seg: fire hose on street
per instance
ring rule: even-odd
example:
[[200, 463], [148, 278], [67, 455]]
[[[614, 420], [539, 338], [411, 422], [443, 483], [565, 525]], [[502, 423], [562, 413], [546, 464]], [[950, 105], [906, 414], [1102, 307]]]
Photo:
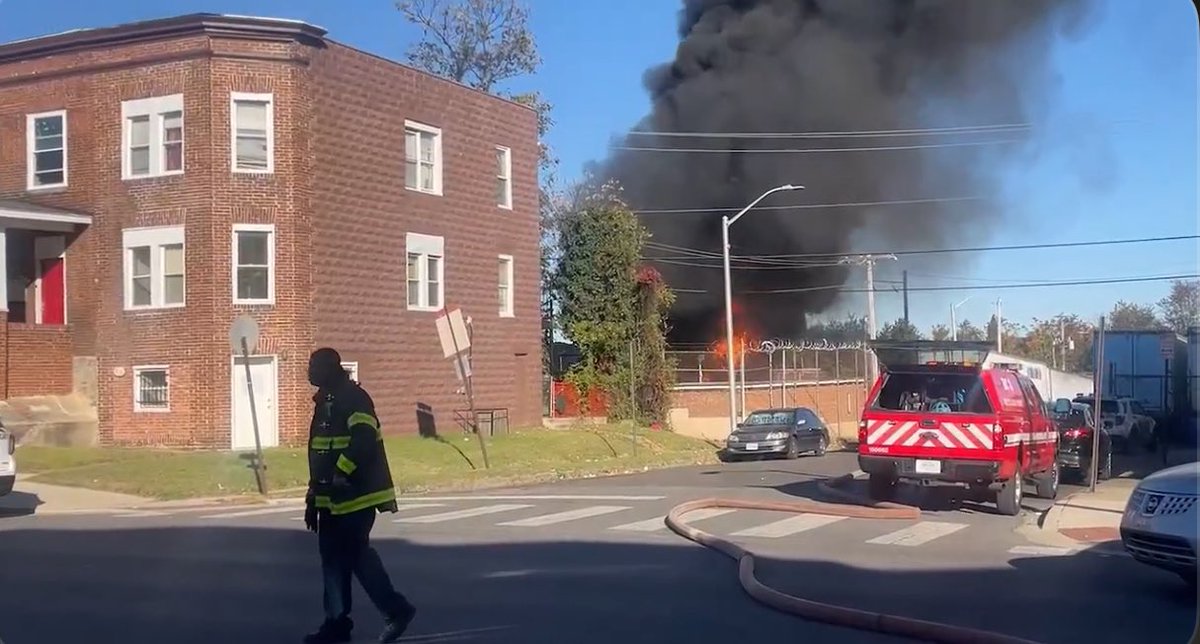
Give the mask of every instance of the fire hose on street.
[[852, 474], [819, 485], [826, 494], [845, 499], [855, 505], [845, 505], [809, 500], [783, 501], [759, 501], [713, 498], [695, 500], [675, 506], [664, 520], [672, 531], [694, 542], [721, 552], [738, 562], [738, 576], [743, 589], [754, 599], [774, 609], [810, 620], [860, 630], [871, 631], [923, 641], [947, 644], [1038, 644], [1032, 641], [992, 632], [818, 602], [786, 594], [764, 584], [756, 578], [754, 555], [735, 543], [689, 525], [681, 519], [686, 513], [709, 508], [744, 509], [799, 513], [810, 513], [854, 518], [914, 520], [920, 517], [920, 510], [916, 507], [886, 502], [866, 506], [858, 497], [838, 488], [852, 480]]

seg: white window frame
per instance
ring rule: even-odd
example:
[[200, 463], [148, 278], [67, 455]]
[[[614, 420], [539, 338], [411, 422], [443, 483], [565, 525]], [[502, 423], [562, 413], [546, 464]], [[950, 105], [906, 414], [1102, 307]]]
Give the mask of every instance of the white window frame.
[[[444, 167], [443, 144], [443, 132], [440, 128], [409, 120], [405, 120], [404, 156], [405, 162], [403, 172], [404, 184], [407, 190], [437, 196], [443, 196], [443, 173]], [[424, 134], [431, 135], [433, 139], [434, 157], [432, 170], [433, 174], [433, 190], [426, 190], [421, 187], [420, 165], [420, 146], [418, 137], [418, 148], [416, 152], [418, 164], [418, 175], [415, 187], [408, 187], [407, 182], [407, 162], [408, 158], [407, 143], [409, 131], [415, 131], [418, 135]]]
[[[404, 259], [405, 265], [405, 303], [408, 311], [437, 312], [444, 308], [445, 298], [445, 277], [446, 261], [443, 237], [416, 233], [407, 233], [406, 238]], [[417, 279], [419, 291], [418, 305], [409, 304], [408, 292], [410, 276], [408, 274], [408, 254], [419, 254]], [[438, 302], [436, 306], [430, 305], [428, 298], [428, 260], [430, 256], [438, 257]]]
[[[231, 129], [230, 150], [231, 171], [236, 174], [274, 174], [274, 152], [275, 148], [274, 119], [274, 99], [272, 93], [257, 93], [231, 92], [229, 117]], [[266, 102], [266, 110], [267, 167], [265, 169], [239, 168], [237, 162], [237, 106], [238, 102]]]
[[[273, 306], [275, 302], [276, 258], [276, 230], [274, 224], [254, 224], [240, 223], [233, 225], [231, 238], [232, 242], [231, 253], [231, 290], [233, 304], [248, 306]], [[243, 232], [268, 234], [267, 297], [263, 299], [242, 299], [238, 297], [238, 269], [239, 265], [238, 248], [238, 235]]]
[[[124, 101], [121, 105], [122, 133], [122, 180], [134, 180], [184, 174], [186, 166], [186, 117], [183, 104], [183, 93]], [[132, 174], [132, 119], [146, 116], [149, 120], [149, 171], [145, 174]], [[172, 112], [179, 112], [184, 135], [181, 144], [181, 168], [177, 170], [166, 170], [166, 143], [164, 133], [165, 115]]]
[[[30, 114], [26, 118], [26, 140], [27, 190], [32, 191], [61, 189], [69, 186], [69, 135], [67, 113], [65, 109]], [[38, 119], [57, 117], [62, 118], [63, 158], [63, 179], [61, 183], [39, 185], [35, 184], [36, 158], [35, 143], [36, 135], [34, 124]]]
[[505, 181], [504, 203], [496, 203], [499, 208], [509, 210], [513, 210], [513, 189], [512, 166], [512, 152], [510, 148], [502, 146], [496, 146], [495, 150], [503, 154], [503, 158], [502, 167], [503, 175], [496, 175], [496, 181]]
[[359, 384], [359, 365], [357, 361], [345, 361], [341, 363], [341, 367], [345, 370], [352, 381]]
[[507, 285], [507, 297], [505, 302], [499, 306], [499, 313], [500, 317], [509, 318], [515, 317], [514, 273], [515, 275], [513, 255], [505, 255], [503, 254], [498, 256], [498, 262], [505, 262]]
[[[185, 230], [183, 226], [132, 228], [122, 230], [122, 236], [124, 311], [142, 311], [181, 308], [186, 307], [187, 297], [187, 273], [186, 268], [187, 246], [185, 238]], [[178, 303], [165, 303], [165, 274], [164, 247], [177, 244], [183, 246], [185, 268], [184, 273], [183, 301]], [[137, 247], [151, 246], [151, 305], [134, 305], [132, 250]]]
[[[168, 413], [171, 409], [171, 379], [169, 367], [164, 365], [143, 365], [132, 367], [133, 393], [133, 408], [135, 413]], [[166, 407], [144, 407], [140, 401], [140, 383], [141, 375], [146, 372], [163, 372], [166, 377]]]

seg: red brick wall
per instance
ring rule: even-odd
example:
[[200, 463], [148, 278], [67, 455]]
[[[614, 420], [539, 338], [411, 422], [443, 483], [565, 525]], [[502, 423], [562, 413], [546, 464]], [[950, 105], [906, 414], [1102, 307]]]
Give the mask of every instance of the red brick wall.
[[[773, 406], [803, 406], [815, 409], [828, 422], [850, 422], [858, 419], [863, 403], [864, 391], [861, 383], [843, 383], [845, 384], [809, 385], [787, 388], [786, 401], [779, 386], [775, 386], [769, 396], [767, 388], [748, 388], [745, 396], [747, 412]], [[701, 390], [691, 389], [678, 390], [674, 392], [672, 405], [676, 408], [688, 408], [690, 417], [728, 417], [729, 406], [727, 389], [718, 388]], [[739, 391], [738, 405], [741, 400]]]
[[[512, 427], [535, 425], [540, 422], [540, 337], [536, 118], [532, 111], [336, 44], [316, 55], [313, 69], [317, 111], [312, 155], [319, 160], [312, 182], [314, 249], [315, 322], [317, 343], [337, 347], [348, 361], [358, 361], [360, 380], [375, 398], [386, 432], [416, 432], [418, 404], [431, 406], [439, 432], [458, 432], [452, 410], [467, 408], [451, 363], [442, 357], [432, 313], [406, 310], [406, 232], [443, 236], [445, 244], [445, 304], [474, 318], [473, 371], [477, 407], [508, 407]], [[444, 169], [442, 197], [405, 190], [405, 118], [442, 128]], [[496, 144], [512, 148], [514, 208], [508, 211], [495, 206], [493, 184]], [[500, 318], [497, 301], [497, 257], [500, 253], [514, 256], [515, 318]]]
[[70, 332], [66, 326], [41, 326], [21, 324], [7, 324], [6, 329], [7, 339], [6, 346], [8, 357], [5, 368], [7, 397], [69, 394], [73, 388], [72, 354]]

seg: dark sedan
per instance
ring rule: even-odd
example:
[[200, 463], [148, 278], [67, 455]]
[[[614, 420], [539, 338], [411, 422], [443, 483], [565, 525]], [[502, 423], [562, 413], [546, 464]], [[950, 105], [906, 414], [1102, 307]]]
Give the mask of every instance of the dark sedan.
[[[1069, 472], [1075, 480], [1086, 482], [1091, 474], [1094, 439], [1093, 432], [1097, 431], [1091, 407], [1085, 404], [1070, 402], [1064, 399], [1056, 402], [1054, 409], [1054, 419], [1060, 438], [1058, 460], [1065, 479]], [[1097, 473], [1098, 480], [1106, 480], [1112, 476], [1112, 455], [1111, 440], [1107, 431], [1099, 429], [1099, 452], [1100, 456]]]
[[800, 407], [776, 409], [757, 410], [748, 415], [729, 436], [720, 457], [726, 462], [743, 456], [766, 455], [782, 455], [789, 459], [798, 457], [800, 453], [807, 452], [820, 456], [826, 453], [830, 440], [826, 423], [811, 409]]

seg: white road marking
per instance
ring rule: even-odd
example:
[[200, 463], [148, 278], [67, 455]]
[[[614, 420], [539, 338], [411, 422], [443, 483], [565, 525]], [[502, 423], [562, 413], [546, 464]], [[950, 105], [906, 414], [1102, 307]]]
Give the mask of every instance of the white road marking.
[[286, 506], [284, 507], [272, 507], [221, 513], [217, 514], [202, 516], [201, 519], [217, 519], [234, 518], [294, 512], [301, 508], [294, 506]]
[[783, 537], [818, 528], [847, 519], [847, 517], [805, 513], [735, 532], [730, 536], [773, 538]]
[[[663, 515], [649, 519], [611, 527], [608, 529], [613, 530], [641, 532], [652, 532], [668, 529], [665, 523], [666, 515]], [[725, 508], [706, 508], [687, 513], [683, 518], [685, 522], [689, 523], [731, 513], [736, 510]]]
[[868, 540], [866, 543], [884, 545], [893, 545], [913, 547], [921, 545], [942, 537], [952, 534], [968, 527], [966, 524], [924, 521], [903, 529]]
[[112, 515], [115, 518], [139, 518], [143, 517], [166, 516], [170, 515], [170, 512], [159, 511], [131, 511], [129, 512], [119, 513]]
[[1017, 555], [1036, 556], [1062, 556], [1074, 554], [1075, 549], [1070, 547], [1037, 546], [1016, 546], [1008, 550], [1009, 554]]
[[406, 517], [393, 520], [394, 523], [411, 523], [422, 524], [437, 523], [518, 510], [533, 507], [527, 504], [498, 504], [455, 511], [412, 517]]
[[524, 519], [498, 523], [499, 526], [520, 527], [540, 527], [612, 513], [630, 509], [626, 506], [610, 506], [598, 505], [560, 512], [536, 516]]

